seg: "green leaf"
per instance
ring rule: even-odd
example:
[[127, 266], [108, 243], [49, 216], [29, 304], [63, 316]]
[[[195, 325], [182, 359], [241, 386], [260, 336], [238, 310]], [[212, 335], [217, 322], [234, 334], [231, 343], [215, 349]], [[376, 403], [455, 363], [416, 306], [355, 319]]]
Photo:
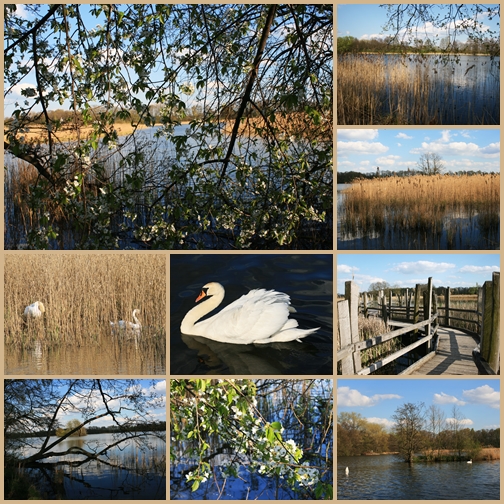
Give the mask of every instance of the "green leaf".
[[200, 485], [200, 481], [198, 480], [194, 481], [194, 482], [192, 486], [192, 490], [193, 492], [197, 490], [198, 489]]
[[280, 422], [276, 421], [272, 423], [271, 426], [274, 430], [278, 431], [282, 429], [282, 426]]

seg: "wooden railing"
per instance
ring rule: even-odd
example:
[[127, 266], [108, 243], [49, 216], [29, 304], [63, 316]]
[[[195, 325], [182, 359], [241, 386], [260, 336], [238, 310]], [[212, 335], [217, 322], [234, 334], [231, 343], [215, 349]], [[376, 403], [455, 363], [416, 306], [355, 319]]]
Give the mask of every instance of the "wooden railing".
[[[405, 294], [399, 297], [399, 302], [404, 301], [405, 306], [393, 305], [391, 291], [387, 301], [382, 291], [378, 297], [378, 301], [371, 301], [367, 293], [363, 293], [360, 300], [358, 286], [353, 282], [345, 282], [345, 300], [337, 302], [337, 317], [341, 348], [337, 353], [338, 373], [347, 374], [368, 374], [391, 362], [425, 342], [430, 342], [428, 352], [436, 351], [437, 343], [437, 327], [441, 325], [461, 329], [480, 338], [480, 343], [473, 353], [473, 357], [481, 374], [494, 374], [499, 372], [500, 366], [499, 344], [500, 338], [500, 274], [495, 271], [491, 281], [487, 281], [479, 291], [477, 310], [454, 308], [451, 304], [449, 287], [445, 289], [445, 307], [438, 306], [438, 301], [432, 290], [432, 279], [429, 278], [427, 289], [422, 291], [418, 284], [414, 290], [405, 290]], [[425, 336], [404, 348], [364, 368], [362, 366], [361, 351], [383, 343], [413, 331], [417, 333], [423, 329]], [[397, 326], [404, 325], [396, 320], [404, 321], [405, 327], [359, 342], [358, 316], [360, 311], [365, 317], [378, 316], [386, 323]], [[476, 325], [476, 331], [469, 330], [454, 321]], [[464, 314], [476, 315], [468, 319], [462, 318]], [[432, 329], [433, 324], [437, 325]]]
[[[390, 363], [419, 346], [428, 343], [428, 352], [435, 351], [437, 344], [438, 313], [433, 313], [432, 279], [429, 279], [425, 300], [424, 321], [418, 321], [419, 313], [418, 293], [415, 304], [414, 323], [407, 323], [405, 327], [359, 342], [358, 316], [359, 310], [359, 288], [354, 282], [345, 282], [345, 300], [337, 302], [337, 315], [341, 349], [337, 353], [337, 363], [341, 362], [341, 374], [360, 375], [369, 374]], [[364, 368], [362, 366], [361, 351], [370, 348], [411, 332], [419, 333], [423, 331], [425, 335], [414, 342], [384, 358]], [[380, 310], [387, 320], [387, 312], [384, 303], [380, 303]], [[402, 323], [389, 321], [391, 325], [402, 325]]]

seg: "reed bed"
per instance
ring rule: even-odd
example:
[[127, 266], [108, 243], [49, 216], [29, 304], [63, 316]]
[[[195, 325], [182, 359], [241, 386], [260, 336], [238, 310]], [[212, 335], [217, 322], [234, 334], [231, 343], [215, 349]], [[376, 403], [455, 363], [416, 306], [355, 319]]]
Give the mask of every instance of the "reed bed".
[[[458, 124], [460, 121], [454, 96], [460, 87], [460, 82], [449, 72], [438, 71], [427, 61], [418, 56], [409, 56], [402, 59], [397, 56], [360, 54], [338, 57], [337, 80], [337, 107], [338, 125], [393, 124]], [[470, 101], [464, 103], [464, 113], [467, 120], [463, 123], [474, 124], [493, 124], [497, 122], [492, 118], [497, 110], [478, 112], [477, 101], [482, 98], [476, 84], [476, 79], [472, 79], [472, 88], [464, 87], [470, 94]]]
[[[450, 327], [452, 327], [467, 330], [474, 333], [479, 333], [480, 328], [477, 323], [480, 321], [477, 314], [478, 308], [478, 295], [450, 295]], [[446, 315], [444, 296], [438, 296], [438, 302], [440, 310], [440, 323], [445, 325]], [[457, 311], [457, 309], [464, 310], [472, 310], [472, 312], [461, 311]], [[461, 320], [455, 320], [454, 317]]]
[[[361, 360], [363, 367], [367, 367], [378, 360], [387, 356], [398, 350], [401, 345], [398, 337], [365, 350], [361, 351]], [[360, 342], [389, 332], [389, 329], [382, 319], [375, 317], [366, 317], [359, 315], [358, 322], [359, 334]]]
[[[110, 344], [111, 336], [110, 321], [125, 320], [132, 321], [132, 310], [138, 308], [140, 312], [139, 318], [142, 325], [141, 341], [146, 351], [150, 348], [164, 349], [166, 337], [166, 293], [165, 278], [166, 260], [164, 255], [142, 254], [95, 254], [77, 255], [45, 254], [6, 254], [4, 264], [4, 329], [5, 345], [20, 349], [31, 349], [38, 345], [55, 348], [60, 345], [71, 346], [102, 346]], [[41, 300], [46, 310], [44, 317], [26, 322], [23, 316], [25, 306]]]
[[470, 219], [477, 217], [479, 229], [484, 236], [493, 234], [500, 224], [500, 174], [482, 174], [469, 176], [432, 175], [428, 176], [418, 175], [407, 177], [391, 177], [354, 182], [350, 188], [344, 191], [345, 197], [339, 208], [342, 232], [350, 234], [384, 232], [386, 227], [402, 232], [413, 231], [425, 231], [435, 234], [447, 230], [449, 240], [458, 230], [455, 224], [457, 218]]

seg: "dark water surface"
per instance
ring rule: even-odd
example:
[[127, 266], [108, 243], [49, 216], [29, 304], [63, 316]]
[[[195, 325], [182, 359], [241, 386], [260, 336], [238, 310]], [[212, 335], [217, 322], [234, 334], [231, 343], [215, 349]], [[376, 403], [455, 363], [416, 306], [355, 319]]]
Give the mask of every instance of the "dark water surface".
[[[309, 374], [326, 375], [333, 374], [333, 263], [332, 254], [295, 255], [287, 254], [197, 254], [185, 255], [171, 254], [170, 266], [170, 374], [202, 375], [209, 374]], [[180, 324], [184, 316], [194, 305], [202, 286], [212, 280], [222, 284], [226, 290], [226, 295], [218, 311], [252, 289], [258, 288], [273, 289], [288, 294], [297, 313], [290, 315], [299, 322], [299, 327], [305, 329], [320, 327], [319, 331], [304, 338], [301, 343], [296, 341], [261, 345], [239, 345], [217, 342], [201, 337], [181, 335]]]
[[[337, 480], [337, 498], [353, 500], [383, 499], [390, 500], [498, 500], [500, 496], [500, 461], [475, 462], [468, 464], [464, 462], [420, 463], [409, 465], [398, 456], [392, 455], [382, 455], [380, 456], [338, 457]], [[349, 474], [345, 475], [345, 467], [349, 467]]]

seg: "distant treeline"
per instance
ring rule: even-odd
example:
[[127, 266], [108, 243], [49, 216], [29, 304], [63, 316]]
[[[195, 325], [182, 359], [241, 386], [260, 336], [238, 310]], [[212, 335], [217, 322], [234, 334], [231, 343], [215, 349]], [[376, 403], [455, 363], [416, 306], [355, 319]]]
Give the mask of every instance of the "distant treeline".
[[[114, 425], [99, 427], [89, 426], [87, 429], [87, 434], [109, 433], [126, 432], [151, 432], [166, 431], [166, 422], [153, 422], [151, 423], [146, 423], [134, 425], [127, 429], [120, 429]], [[59, 433], [55, 430], [49, 432], [45, 431], [41, 431], [28, 433], [5, 433], [6, 438], [12, 439], [34, 437], [44, 437], [48, 435], [55, 436]]]
[[[400, 451], [398, 435], [394, 432], [388, 432], [384, 426], [368, 421], [358, 413], [345, 413], [338, 415], [337, 438], [337, 450], [338, 456], [356, 456]], [[453, 425], [434, 434], [430, 429], [419, 430], [417, 438], [418, 446], [425, 449], [470, 451], [474, 453], [486, 447], [500, 448], [500, 428], [476, 430], [462, 427]]]
[[412, 46], [404, 43], [398, 43], [394, 41], [393, 37], [386, 37], [382, 39], [375, 38], [368, 40], [364, 40], [349, 36], [337, 38], [337, 54], [358, 53], [395, 53], [399, 54], [410, 53], [422, 54], [433, 53], [456, 54], [480, 54], [494, 56], [500, 56], [500, 45], [499, 40], [491, 39], [481, 39], [483, 40], [470, 39], [464, 43], [455, 40], [451, 42], [447, 37], [442, 39], [437, 47], [430, 41], [416, 40], [416, 45]]
[[[342, 172], [337, 171], [337, 183], [351, 183], [356, 180], [361, 179], [370, 179], [390, 177], [394, 176], [399, 177], [406, 177], [418, 175], [424, 175], [420, 170], [409, 170], [392, 171], [386, 170], [380, 171], [379, 175], [376, 173], [362, 173], [354, 171]], [[486, 172], [469, 170], [470, 171], [466, 171], [461, 170], [456, 172], [448, 172], [444, 173], [444, 176], [461, 176], [463, 175], [470, 176], [486, 174]]]

